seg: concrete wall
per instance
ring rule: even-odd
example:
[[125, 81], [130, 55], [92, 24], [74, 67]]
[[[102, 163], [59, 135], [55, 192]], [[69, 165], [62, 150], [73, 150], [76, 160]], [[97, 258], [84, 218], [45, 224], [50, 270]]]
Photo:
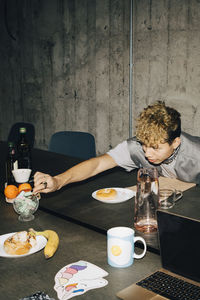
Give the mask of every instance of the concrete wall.
[[137, 113], [150, 102], [153, 102], [156, 98], [165, 99], [166, 103], [174, 107], [180, 111], [182, 116], [182, 129], [194, 135], [200, 135], [200, 52], [200, 0], [194, 0], [187, 1], [183, 0], [153, 1], [139, 0], [135, 2], [135, 15], [134, 28], [135, 32], [134, 47], [134, 57], [135, 61], [134, 78], [134, 100], [135, 110]]
[[[0, 108], [1, 112], [0, 123], [0, 139], [6, 139], [11, 125], [19, 120], [34, 123], [36, 131], [36, 147], [46, 149], [51, 136], [55, 131], [66, 130], [75, 130], [88, 131], [95, 136], [98, 154], [103, 153], [129, 136], [129, 42], [130, 0], [0, 0], [0, 67]], [[133, 71], [133, 135], [135, 126], [135, 119], [139, 112], [148, 104], [160, 98], [164, 99], [182, 113], [183, 123], [183, 129], [193, 134], [200, 135], [199, 117], [200, 111], [200, 50], [200, 0], [133, 0], [133, 58], [134, 62]]]

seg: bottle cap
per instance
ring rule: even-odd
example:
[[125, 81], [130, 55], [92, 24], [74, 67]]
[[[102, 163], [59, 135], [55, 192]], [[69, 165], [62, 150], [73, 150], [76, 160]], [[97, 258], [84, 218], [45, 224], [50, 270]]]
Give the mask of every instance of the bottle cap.
[[25, 127], [21, 127], [19, 130], [20, 133], [26, 133], [26, 128]]
[[14, 143], [12, 142], [8, 142], [8, 147], [11, 147], [9, 148], [14, 147]]

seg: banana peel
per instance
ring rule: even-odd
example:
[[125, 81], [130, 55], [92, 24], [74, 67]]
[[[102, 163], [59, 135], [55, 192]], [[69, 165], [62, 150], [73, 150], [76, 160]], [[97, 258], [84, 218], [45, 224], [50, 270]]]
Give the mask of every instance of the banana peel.
[[35, 230], [31, 228], [30, 230], [29, 228], [29, 232], [33, 232], [31, 233], [35, 235], [40, 235], [44, 236], [47, 240], [47, 243], [44, 249], [44, 254], [46, 259], [48, 259], [52, 257], [55, 253], [59, 245], [59, 239], [58, 234], [54, 231], [52, 230], [36, 231]]

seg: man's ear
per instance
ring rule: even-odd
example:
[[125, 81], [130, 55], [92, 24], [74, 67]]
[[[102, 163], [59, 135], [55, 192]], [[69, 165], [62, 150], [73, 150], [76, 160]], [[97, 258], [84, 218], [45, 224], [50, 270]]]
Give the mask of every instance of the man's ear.
[[180, 137], [176, 137], [173, 142], [172, 144], [174, 149], [175, 149], [180, 145], [181, 141]]

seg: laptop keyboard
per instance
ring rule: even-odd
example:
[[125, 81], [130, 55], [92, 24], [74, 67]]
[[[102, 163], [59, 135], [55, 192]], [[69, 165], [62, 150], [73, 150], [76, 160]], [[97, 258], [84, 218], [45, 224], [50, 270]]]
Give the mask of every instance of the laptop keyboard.
[[177, 278], [169, 275], [165, 273], [158, 271], [146, 278], [136, 283], [140, 286], [154, 292], [155, 293], [165, 297], [171, 300], [200, 300], [200, 287]]

